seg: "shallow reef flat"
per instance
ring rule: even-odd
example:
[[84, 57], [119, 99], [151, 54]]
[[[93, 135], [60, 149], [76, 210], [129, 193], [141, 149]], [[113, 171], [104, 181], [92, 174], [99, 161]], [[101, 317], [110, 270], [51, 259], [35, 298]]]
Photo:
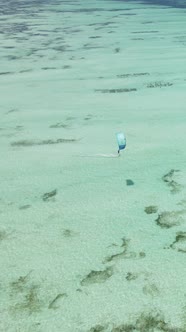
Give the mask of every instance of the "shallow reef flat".
[[[0, 166], [1, 182], [0, 205], [0, 332], [186, 332], [186, 266], [186, 171], [185, 98], [186, 76], [184, 69], [186, 53], [185, 22], [185, 1], [138, 1], [96, 0], [84, 1], [38, 0], [26, 1], [0, 0], [1, 9], [0, 22], [1, 63], [0, 78], [0, 147], [1, 159]], [[121, 131], [125, 133], [127, 140], [127, 148], [118, 155], [115, 134]]]

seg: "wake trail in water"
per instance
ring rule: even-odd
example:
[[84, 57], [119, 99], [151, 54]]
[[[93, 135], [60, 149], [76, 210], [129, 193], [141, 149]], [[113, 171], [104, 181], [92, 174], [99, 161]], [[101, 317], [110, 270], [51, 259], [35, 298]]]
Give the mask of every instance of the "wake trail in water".
[[94, 154], [90, 155], [80, 155], [80, 157], [84, 157], [84, 158], [88, 157], [97, 158], [117, 158], [121, 155], [117, 154]]

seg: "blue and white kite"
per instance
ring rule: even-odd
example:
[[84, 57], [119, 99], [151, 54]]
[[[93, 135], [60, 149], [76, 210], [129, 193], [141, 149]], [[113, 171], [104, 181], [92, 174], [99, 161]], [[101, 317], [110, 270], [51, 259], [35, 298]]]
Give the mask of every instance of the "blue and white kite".
[[125, 149], [126, 145], [126, 140], [125, 135], [121, 132], [117, 133], [116, 135], [119, 149], [118, 150], [118, 154], [120, 154], [120, 150], [121, 150]]

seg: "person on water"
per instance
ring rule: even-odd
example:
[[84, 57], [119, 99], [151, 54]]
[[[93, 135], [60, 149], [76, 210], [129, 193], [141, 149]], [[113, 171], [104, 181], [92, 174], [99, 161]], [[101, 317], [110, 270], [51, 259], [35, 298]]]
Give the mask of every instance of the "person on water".
[[125, 149], [126, 145], [126, 140], [125, 135], [121, 132], [120, 132], [116, 134], [118, 145], [118, 149], [119, 147], [118, 152], [118, 156], [120, 156], [120, 150], [121, 150]]

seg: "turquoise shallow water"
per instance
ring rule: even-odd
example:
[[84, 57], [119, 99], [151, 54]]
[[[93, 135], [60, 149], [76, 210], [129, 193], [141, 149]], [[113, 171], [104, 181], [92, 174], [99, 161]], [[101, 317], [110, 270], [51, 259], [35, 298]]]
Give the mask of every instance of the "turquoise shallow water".
[[[125, 331], [144, 332], [150, 331], [186, 332], [186, 291], [185, 272], [186, 235], [185, 226], [186, 221], [185, 124], [185, 59], [186, 51], [184, 2], [168, 1], [164, 2], [106, 1], [40, 1], [30, 2], [10, 1], [2, 4], [0, 38], [1, 44], [0, 67], [0, 103], [1, 121], [0, 125], [1, 177], [0, 212], [0, 296], [0, 331], [17, 332], [68, 332]], [[117, 158], [116, 132], [125, 132], [127, 143], [126, 149]]]

